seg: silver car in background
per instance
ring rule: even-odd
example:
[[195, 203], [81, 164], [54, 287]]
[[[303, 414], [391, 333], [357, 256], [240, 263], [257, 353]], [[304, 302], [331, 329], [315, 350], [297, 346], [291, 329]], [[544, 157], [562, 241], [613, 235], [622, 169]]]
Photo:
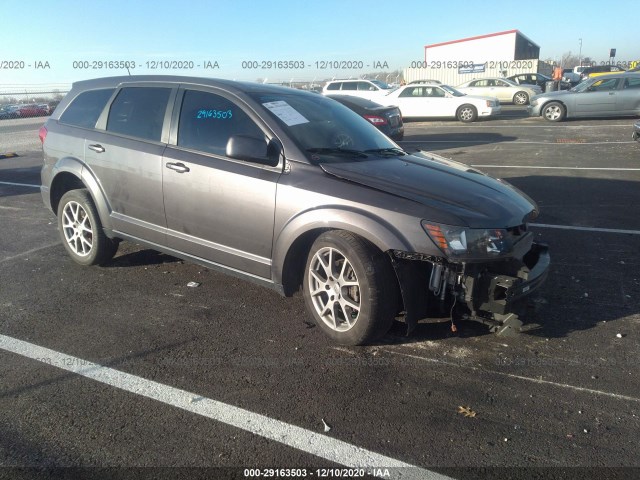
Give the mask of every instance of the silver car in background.
[[526, 225], [539, 214], [534, 202], [514, 187], [461, 164], [418, 152], [407, 153], [362, 117], [337, 102], [319, 95], [283, 87], [191, 77], [159, 76], [129, 76], [77, 82], [39, 132], [45, 157], [41, 174], [43, 202], [56, 214], [62, 243], [73, 260], [83, 266], [109, 262], [124, 239], [273, 288], [287, 297], [301, 289], [309, 312], [321, 330], [343, 345], [369, 343], [383, 335], [396, 317], [401, 315], [411, 329], [432, 312], [444, 312], [453, 321], [466, 317], [487, 324], [495, 331], [517, 328], [519, 306], [545, 279], [550, 263], [546, 246], [537, 243]]
[[589, 78], [567, 91], [555, 91], [533, 97], [528, 108], [528, 115], [536, 117], [541, 116], [545, 119], [552, 122], [559, 122], [566, 118], [589, 117], [640, 116], [640, 73], [619, 73]]
[[542, 89], [536, 85], [520, 85], [513, 81], [507, 78], [484, 78], [482, 79], [476, 79], [468, 81], [455, 88], [461, 92], [470, 95], [475, 95], [495, 97], [502, 103], [512, 103], [518, 105], [527, 105], [532, 97], [542, 93]]

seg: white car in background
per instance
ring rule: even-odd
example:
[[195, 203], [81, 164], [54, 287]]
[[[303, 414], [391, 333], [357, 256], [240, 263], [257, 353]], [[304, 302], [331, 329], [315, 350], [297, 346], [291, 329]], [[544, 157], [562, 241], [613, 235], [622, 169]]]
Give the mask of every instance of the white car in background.
[[500, 102], [507, 103], [513, 103], [519, 105], [527, 105], [532, 97], [542, 93], [542, 89], [536, 85], [519, 85], [513, 81], [506, 78], [485, 78], [471, 80], [456, 87], [459, 91], [467, 94], [489, 96], [498, 98]]
[[384, 104], [380, 100], [395, 89], [384, 82], [378, 80], [356, 79], [344, 79], [342, 80], [334, 80], [327, 82], [322, 91], [323, 95], [347, 95], [361, 97], [379, 103]]
[[498, 115], [501, 111], [501, 107], [497, 98], [491, 97], [466, 95], [452, 87], [440, 84], [430, 83], [426, 84], [412, 84], [404, 86], [392, 92], [385, 97], [384, 104], [398, 106], [403, 118], [432, 117], [454, 117], [463, 122], [473, 122], [479, 117], [487, 117]]

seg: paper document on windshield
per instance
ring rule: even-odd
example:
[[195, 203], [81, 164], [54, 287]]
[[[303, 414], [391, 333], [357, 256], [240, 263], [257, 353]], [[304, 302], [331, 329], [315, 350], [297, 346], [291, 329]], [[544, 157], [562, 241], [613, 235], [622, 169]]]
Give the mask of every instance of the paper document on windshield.
[[263, 103], [263, 106], [270, 110], [273, 113], [288, 126], [292, 126], [305, 123], [310, 123], [307, 119], [285, 101], [274, 101], [272, 102]]

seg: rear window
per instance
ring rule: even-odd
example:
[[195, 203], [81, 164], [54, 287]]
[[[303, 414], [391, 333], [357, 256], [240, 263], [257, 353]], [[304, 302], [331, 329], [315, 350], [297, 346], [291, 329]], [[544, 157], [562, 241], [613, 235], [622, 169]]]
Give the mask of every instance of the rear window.
[[[364, 98], [351, 96], [340, 96], [335, 95], [328, 97], [334, 99], [346, 105], [357, 106], [370, 109], [373, 108], [377, 108], [381, 106], [381, 105], [370, 100]], [[345, 99], [344, 97], [349, 97]]]
[[112, 104], [107, 121], [107, 131], [131, 136], [153, 141], [160, 141], [164, 118], [171, 89], [160, 87], [127, 87], [122, 89]]
[[75, 126], [90, 128], [94, 127], [107, 102], [113, 93], [115, 89], [90, 90], [82, 93], [75, 98], [62, 114], [59, 120], [62, 123]]

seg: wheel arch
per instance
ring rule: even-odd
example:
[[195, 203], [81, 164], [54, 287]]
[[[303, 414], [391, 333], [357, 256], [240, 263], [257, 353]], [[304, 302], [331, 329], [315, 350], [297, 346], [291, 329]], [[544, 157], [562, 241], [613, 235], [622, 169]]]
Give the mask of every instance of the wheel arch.
[[309, 250], [315, 239], [324, 232], [331, 230], [345, 230], [357, 235], [370, 243], [380, 251], [385, 252], [391, 249], [406, 250], [411, 250], [410, 242], [397, 230], [382, 219], [373, 217], [364, 213], [347, 212], [339, 209], [321, 209], [301, 214], [286, 225], [275, 240], [272, 267], [272, 278], [276, 284], [282, 284], [285, 296], [292, 296], [300, 286], [303, 278], [304, 268]]
[[104, 193], [98, 182], [90, 171], [78, 159], [67, 158], [59, 161], [54, 168], [49, 192], [51, 208], [56, 215], [60, 200], [65, 193], [71, 190], [78, 189], [87, 189], [96, 207], [103, 229], [107, 230], [111, 230], [110, 213], [111, 209]]

